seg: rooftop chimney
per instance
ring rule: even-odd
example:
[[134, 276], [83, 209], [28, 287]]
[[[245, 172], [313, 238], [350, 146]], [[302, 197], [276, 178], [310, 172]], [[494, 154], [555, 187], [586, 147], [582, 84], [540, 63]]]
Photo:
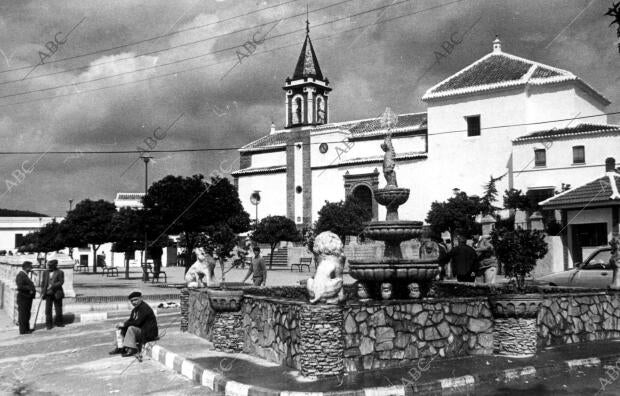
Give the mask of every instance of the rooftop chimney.
[[275, 122], [274, 124], [272, 121], [270, 129], [270, 135], [275, 134], [276, 130]]
[[609, 157], [605, 160], [606, 172], [615, 172], [616, 170], [616, 165], [615, 160], [613, 157]]
[[498, 35], [496, 35], [496, 37], [494, 41], [493, 42], [493, 53], [500, 53], [502, 52], [501, 47], [501, 40], [500, 40]]

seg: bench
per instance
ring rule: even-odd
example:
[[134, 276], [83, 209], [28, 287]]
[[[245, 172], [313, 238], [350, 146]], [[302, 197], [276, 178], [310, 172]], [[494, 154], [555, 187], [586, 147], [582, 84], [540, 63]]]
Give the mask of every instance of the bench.
[[312, 258], [308, 257], [303, 257], [298, 261], [300, 262], [291, 264], [291, 272], [293, 269], [293, 267], [297, 267], [299, 270], [299, 272], [302, 272], [304, 266], [308, 267], [308, 271], [310, 271], [310, 265], [312, 262]]
[[148, 273], [151, 278], [151, 282], [154, 283], [157, 279], [157, 283], [159, 283], [159, 276], [163, 275], [164, 277], [164, 282], [167, 283], [167, 276], [165, 271], [163, 271], [160, 269], [158, 277], [155, 276], [155, 273], [151, 264], [147, 264], [146, 268]]
[[104, 274], [108, 277], [120, 276], [119, 275], [118, 268], [116, 267], [109, 266], [105, 265], [102, 269], [102, 277]]

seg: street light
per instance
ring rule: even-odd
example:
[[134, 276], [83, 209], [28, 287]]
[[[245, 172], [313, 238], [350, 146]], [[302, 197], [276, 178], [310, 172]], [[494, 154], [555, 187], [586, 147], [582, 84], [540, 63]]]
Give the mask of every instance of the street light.
[[[148, 271], [146, 270], [147, 266], [147, 254], [148, 244], [147, 233], [145, 229], [144, 238], [144, 242], [143, 265], [143, 281], [146, 282], [148, 281]], [[145, 187], [144, 191], [146, 196], [148, 189], [148, 163], [152, 157], [148, 152], [144, 152], [140, 154], [140, 158], [144, 161], [145, 165]]]
[[255, 207], [255, 221], [256, 227], [258, 224], [258, 206], [261, 200], [260, 191], [261, 190], [256, 190], [251, 194], [250, 199], [251, 203], [256, 206]]

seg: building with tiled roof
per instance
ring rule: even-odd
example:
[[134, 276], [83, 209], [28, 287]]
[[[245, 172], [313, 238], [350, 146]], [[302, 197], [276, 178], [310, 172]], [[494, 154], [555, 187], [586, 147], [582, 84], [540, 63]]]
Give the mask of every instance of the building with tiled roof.
[[606, 166], [605, 173], [582, 184], [569, 189], [540, 202], [541, 207], [546, 210], [556, 210], [560, 212], [562, 221], [566, 230], [564, 237], [567, 249], [567, 266], [572, 266], [572, 262], [579, 262], [595, 249], [602, 246], [606, 246], [613, 234], [620, 233], [620, 173], [616, 167], [615, 158], [606, 158]]
[[[425, 112], [400, 114], [392, 130], [399, 186], [411, 189], [410, 198], [399, 210], [402, 218], [424, 220], [433, 201], [446, 201], [456, 188], [471, 195], [480, 194], [489, 177], [499, 178], [497, 188], [499, 192], [512, 188], [533, 192], [541, 200], [550, 196], [563, 185], [578, 184], [604, 168], [599, 159], [613, 156], [620, 140], [618, 126], [608, 124], [605, 108], [610, 103], [602, 94], [569, 71], [503, 52], [500, 39], [495, 39], [490, 52], [429, 88], [421, 99], [428, 105]], [[257, 213], [249, 198], [256, 190], [262, 196], [258, 209], [258, 218], [268, 215], [286, 215], [301, 227], [312, 225], [325, 201], [335, 202], [353, 195], [371, 210], [373, 218], [381, 218], [386, 215], [373, 198], [373, 189], [385, 184], [381, 174], [383, 155], [380, 146], [387, 132], [379, 117], [330, 122], [329, 95], [333, 88], [319, 64], [308, 30], [292, 76], [285, 79], [284, 128], [272, 127], [266, 135], [243, 146], [240, 150], [240, 168], [233, 173], [242, 202], [249, 213]], [[541, 148], [546, 149], [546, 166], [540, 165]]]

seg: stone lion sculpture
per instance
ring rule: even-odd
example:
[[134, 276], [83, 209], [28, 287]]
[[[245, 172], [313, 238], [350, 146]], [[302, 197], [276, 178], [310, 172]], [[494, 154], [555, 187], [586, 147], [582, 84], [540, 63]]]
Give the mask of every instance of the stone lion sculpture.
[[609, 263], [611, 268], [613, 269], [613, 277], [612, 282], [610, 286], [611, 289], [620, 290], [620, 237], [614, 236], [609, 243], [611, 247], [611, 255]]
[[343, 288], [343, 283], [342, 274], [344, 265], [345, 257], [343, 253], [343, 245], [339, 237], [331, 232], [327, 231], [321, 233], [315, 238], [313, 252], [318, 264], [314, 278], [307, 279], [307, 287], [310, 297], [310, 303], [314, 303], [321, 302], [329, 304], [337, 304], [345, 299]]
[[185, 280], [187, 284], [187, 287], [199, 287], [212, 286], [216, 283], [214, 271], [216, 262], [212, 255], [202, 247], [199, 247], [194, 249], [197, 259], [195, 263], [189, 268], [185, 276]]

